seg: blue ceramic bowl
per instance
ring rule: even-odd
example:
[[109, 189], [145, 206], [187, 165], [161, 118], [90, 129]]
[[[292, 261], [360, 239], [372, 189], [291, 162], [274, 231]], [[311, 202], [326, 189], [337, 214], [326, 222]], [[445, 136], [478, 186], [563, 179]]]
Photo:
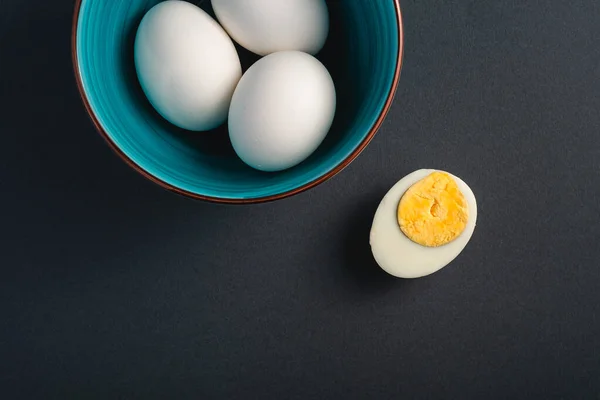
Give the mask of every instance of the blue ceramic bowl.
[[[298, 166], [281, 172], [271, 173], [257, 171], [245, 165], [235, 154], [229, 142], [225, 124], [211, 132], [200, 133], [184, 131], [168, 123], [158, 115], [144, 96], [136, 76], [133, 59], [133, 47], [136, 30], [145, 12], [161, 0], [76, 0], [72, 36], [73, 58], [76, 78], [85, 106], [98, 130], [118, 155], [141, 174], [165, 188], [190, 197], [224, 203], [254, 203], [284, 198], [316, 186], [342, 170], [365, 148], [380, 126], [391, 105], [399, 78], [403, 51], [402, 23], [399, 0], [367, 0], [329, 1], [330, 31], [326, 45], [317, 56], [329, 70], [336, 85], [338, 104], [333, 125], [325, 140], [316, 152]], [[245, 70], [259, 58], [237, 46]], [[192, 1], [214, 16], [209, 0]]]

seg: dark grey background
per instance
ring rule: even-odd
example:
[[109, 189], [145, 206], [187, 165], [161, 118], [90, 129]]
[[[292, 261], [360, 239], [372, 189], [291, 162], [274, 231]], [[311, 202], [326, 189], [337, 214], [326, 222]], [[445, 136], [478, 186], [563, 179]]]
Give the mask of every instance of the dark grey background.
[[[0, 4], [0, 134], [1, 232], [0, 249], [0, 397], [5, 398], [216, 398], [331, 399], [397, 398], [468, 399], [598, 398], [600, 394], [600, 245], [600, 172], [600, 3], [595, 0], [404, 0], [405, 58], [398, 94], [383, 128], [363, 154], [340, 175], [313, 190], [286, 200], [257, 206], [219, 206], [189, 200], [164, 191], [128, 168], [103, 142], [86, 115], [73, 79], [70, 52], [72, 1], [2, 0]], [[443, 168], [462, 177], [473, 188], [480, 206], [478, 226], [468, 247], [451, 265], [430, 277], [411, 281], [394, 280], [378, 270], [369, 253], [368, 232], [376, 204], [394, 182], [417, 168]]]

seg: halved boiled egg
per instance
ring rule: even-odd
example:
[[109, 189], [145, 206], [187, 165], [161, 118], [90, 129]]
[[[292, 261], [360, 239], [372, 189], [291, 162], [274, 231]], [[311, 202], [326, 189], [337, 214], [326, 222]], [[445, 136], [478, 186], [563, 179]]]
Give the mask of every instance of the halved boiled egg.
[[370, 234], [370, 243], [373, 256], [380, 267], [389, 274], [402, 278], [416, 278], [432, 274], [447, 265], [459, 255], [471, 238], [476, 224], [477, 214], [477, 206], [475, 196], [467, 184], [459, 178], [445, 171], [429, 169], [420, 169], [399, 180], [386, 194], [379, 205], [374, 217]]

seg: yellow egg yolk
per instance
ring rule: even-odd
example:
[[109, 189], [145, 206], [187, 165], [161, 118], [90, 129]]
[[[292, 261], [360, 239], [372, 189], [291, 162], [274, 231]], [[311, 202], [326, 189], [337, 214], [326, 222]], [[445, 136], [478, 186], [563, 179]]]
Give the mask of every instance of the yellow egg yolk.
[[398, 208], [398, 222], [403, 233], [411, 240], [421, 245], [429, 247], [437, 247], [450, 242], [458, 237], [465, 229], [468, 218], [468, 209], [466, 200], [453, 178], [447, 173], [436, 171], [411, 186], [400, 200]]

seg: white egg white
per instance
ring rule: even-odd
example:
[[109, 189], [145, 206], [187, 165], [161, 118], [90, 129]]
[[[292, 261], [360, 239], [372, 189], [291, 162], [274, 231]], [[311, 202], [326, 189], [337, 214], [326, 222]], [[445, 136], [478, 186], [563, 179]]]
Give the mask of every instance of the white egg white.
[[447, 172], [455, 181], [466, 199], [469, 216], [465, 229], [456, 239], [444, 245], [437, 247], [427, 247], [416, 243], [411, 240], [401, 231], [397, 217], [398, 205], [405, 192], [414, 184], [437, 170], [430, 169], [420, 169], [406, 176], [399, 181], [389, 190], [380, 203], [374, 217], [370, 233], [370, 243], [373, 256], [380, 267], [389, 274], [401, 278], [416, 278], [425, 276], [436, 272], [450, 263], [461, 253], [469, 241], [475, 229], [477, 217], [477, 206], [475, 197], [469, 186], [459, 178]]

